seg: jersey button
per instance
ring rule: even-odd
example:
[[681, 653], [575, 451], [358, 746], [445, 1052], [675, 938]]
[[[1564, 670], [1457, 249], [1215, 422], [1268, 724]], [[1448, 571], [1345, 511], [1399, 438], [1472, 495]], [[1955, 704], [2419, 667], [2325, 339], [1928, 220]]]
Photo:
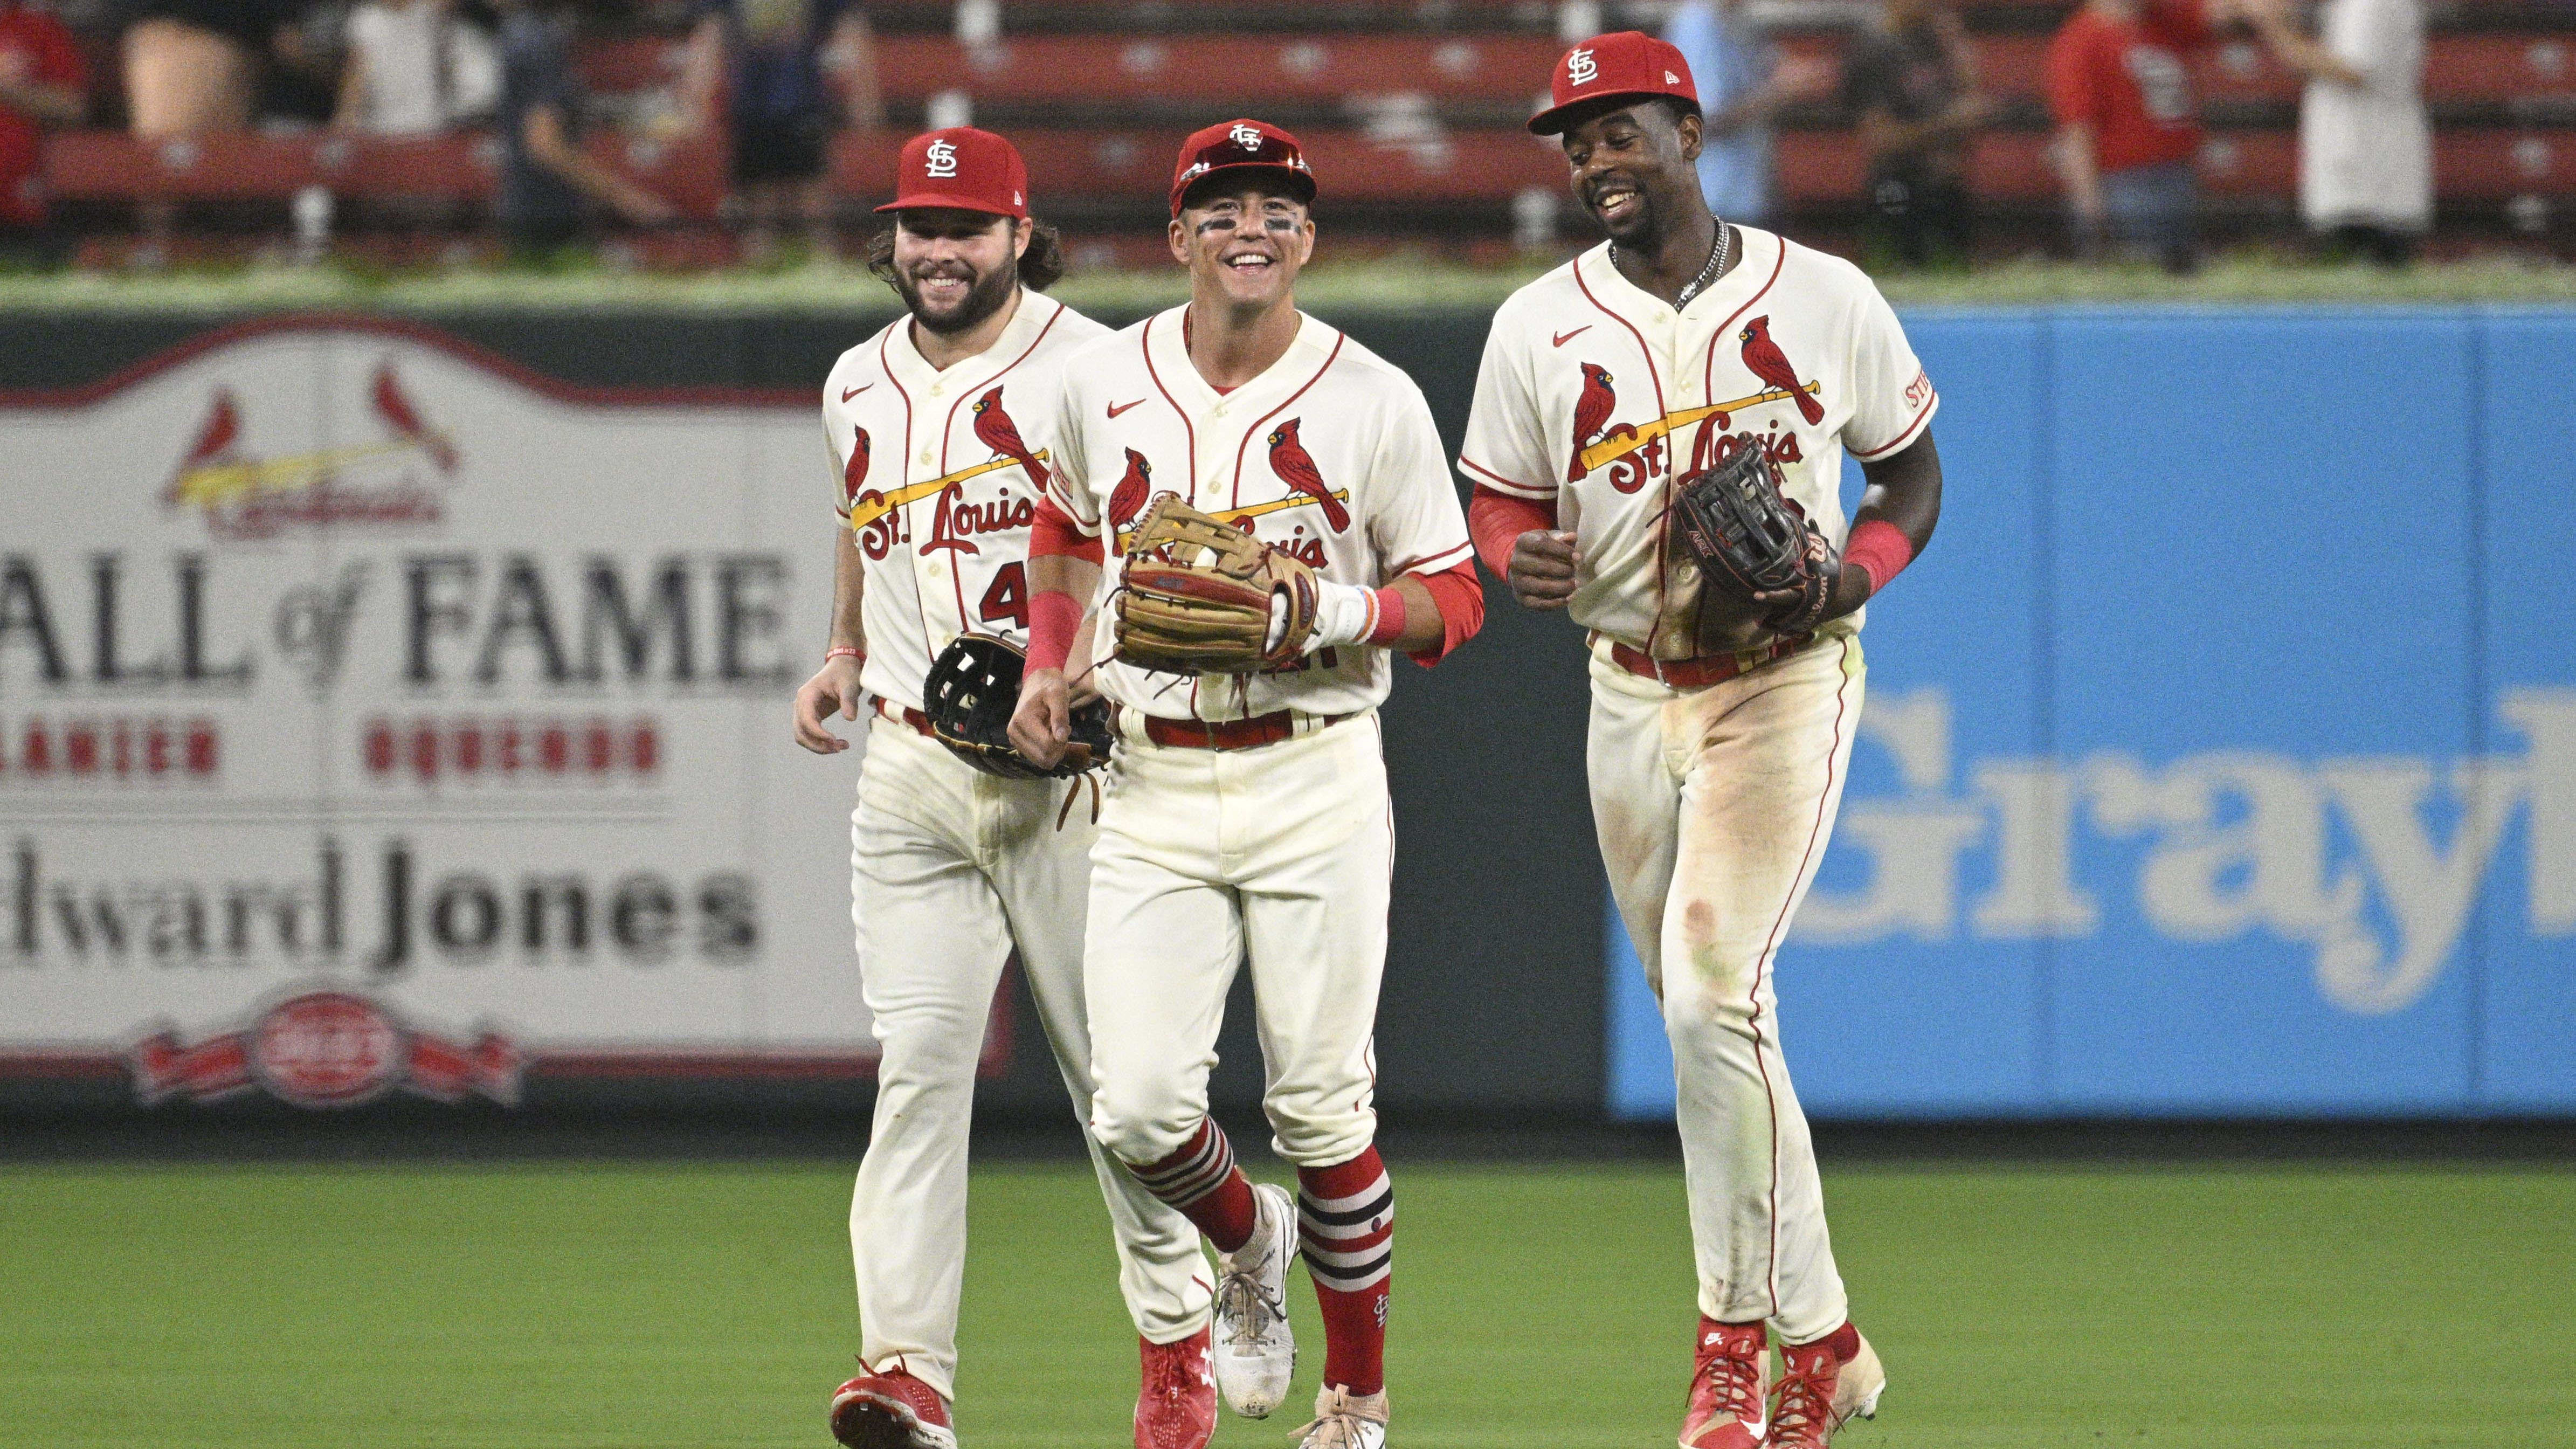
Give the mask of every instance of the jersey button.
[[929, 465], [932, 461], [933, 456], [931, 450], [925, 449], [919, 454], [919, 462], [923, 465]]

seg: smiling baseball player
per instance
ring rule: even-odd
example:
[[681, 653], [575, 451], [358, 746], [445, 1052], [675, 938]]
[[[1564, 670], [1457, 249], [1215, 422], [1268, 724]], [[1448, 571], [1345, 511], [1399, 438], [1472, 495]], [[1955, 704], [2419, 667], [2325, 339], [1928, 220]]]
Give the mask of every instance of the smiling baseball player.
[[[1015, 947], [1077, 1111], [1089, 1120], [1093, 1087], [1081, 975], [1092, 827], [1084, 812], [1061, 816], [1053, 782], [982, 774], [930, 738], [923, 684], [943, 646], [962, 633], [1025, 638], [1027, 530], [1050, 471], [1054, 411], [1066, 357], [1107, 330], [1036, 291], [1062, 272], [1052, 233], [1029, 219], [1025, 163], [1008, 141], [984, 131], [958, 127], [918, 136], [902, 150], [893, 228], [870, 262], [904, 299], [908, 314], [839, 358], [824, 388], [824, 424], [838, 463], [834, 626], [825, 664], [797, 693], [795, 738], [819, 754], [847, 749], [826, 721], [873, 710], [852, 825], [853, 908], [866, 998], [881, 1047], [874, 1124], [854, 1191], [850, 1224], [861, 1314], [863, 1374], [835, 1392], [831, 1428], [852, 1449], [949, 1449], [966, 1222], [967, 1151], [974, 1076], [999, 975]], [[1135, 1422], [1138, 1449], [1203, 1445], [1216, 1417], [1208, 1366], [1211, 1285], [1195, 1229], [1089, 1143], [1121, 1257], [1120, 1287], [1141, 1339], [1142, 1380]]]
[[[1120, 711], [1120, 747], [1095, 849], [1085, 972], [1093, 1029], [1093, 1134], [1164, 1201], [1186, 1212], [1221, 1252], [1214, 1367], [1229, 1404], [1261, 1418], [1285, 1396], [1295, 1361], [1284, 1301], [1288, 1265], [1303, 1247], [1328, 1339], [1315, 1420], [1297, 1433], [1303, 1449], [1377, 1449], [1386, 1439], [1383, 1345], [1392, 1253], [1392, 1186], [1373, 1144], [1373, 1026], [1386, 944], [1393, 829], [1375, 712], [1391, 685], [1391, 650], [1431, 664], [1475, 632], [1483, 618], [1468, 536], [1427, 404], [1410, 378], [1296, 307], [1291, 288], [1313, 248], [1315, 180], [1293, 136], [1247, 119], [1197, 132], [1184, 146], [1171, 188], [1170, 249], [1191, 274], [1192, 300], [1082, 349], [1066, 364], [1055, 479], [1032, 535], [1032, 647], [1012, 738], [1031, 759], [1050, 759], [1066, 736], [1067, 660], [1085, 604], [1097, 598], [1116, 651], [1096, 680]], [[1298, 1168], [1299, 1196], [1248, 1181], [1207, 1109], [1207, 1080], [1228, 988], [1247, 953], [1255, 979], [1274, 1149]], [[1234, 572], [1192, 570], [1209, 553]]]
[[[1529, 608], [1566, 610], [1589, 631], [1591, 695], [1588, 768], [1600, 843], [1616, 903], [1661, 1004], [1675, 1060], [1702, 1318], [1683, 1449], [1821, 1446], [1848, 1417], [1873, 1413], [1886, 1375], [1853, 1324], [1830, 1248], [1809, 1134], [1784, 1067], [1771, 974], [1774, 954], [1821, 859], [1842, 790], [1862, 692], [1861, 608], [1931, 537], [1942, 479], [1928, 425], [1938, 402], [1895, 317], [1866, 276], [1842, 261], [1710, 215], [1694, 169], [1703, 129], [1689, 69], [1675, 48], [1632, 31], [1585, 42], [1560, 60], [1533, 132], [1561, 137], [1576, 195], [1611, 239], [1513, 294], [1492, 324], [1459, 467], [1478, 487], [1471, 509], [1480, 555]], [[1860, 460], [1868, 485], [1847, 532], [1838, 493], [1845, 453]], [[1743, 586], [1734, 572], [1768, 533], [1778, 574]], [[1783, 1375], [1769, 1393], [1769, 1328], [1781, 1336]]]

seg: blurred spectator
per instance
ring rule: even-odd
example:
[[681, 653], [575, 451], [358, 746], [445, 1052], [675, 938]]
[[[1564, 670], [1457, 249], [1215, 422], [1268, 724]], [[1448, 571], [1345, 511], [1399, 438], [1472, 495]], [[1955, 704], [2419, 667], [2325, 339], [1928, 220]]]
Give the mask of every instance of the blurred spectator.
[[248, 128], [261, 62], [294, 13], [293, 0], [136, 0], [123, 39], [124, 71], [132, 133], [146, 138]]
[[457, 16], [451, 0], [367, 0], [352, 11], [347, 22], [347, 60], [341, 78], [333, 125], [387, 135], [433, 135], [491, 112], [500, 94], [500, 63], [493, 42], [482, 30]]
[[1964, 264], [1973, 244], [1972, 203], [1967, 183], [1968, 153], [1975, 131], [1992, 117], [1993, 103], [1979, 91], [1974, 56], [1952, 0], [1885, 0], [1879, 22], [1859, 34], [1845, 61], [1842, 99], [1855, 118], [1868, 166], [1872, 251], [1879, 261], [1918, 267], [1931, 263]]
[[541, 0], [502, 0], [500, 126], [505, 147], [499, 211], [503, 229], [519, 261], [533, 261], [580, 236], [585, 199], [604, 205], [632, 224], [655, 225], [675, 219], [676, 211], [661, 198], [583, 155], [576, 142], [580, 106], [569, 54], [570, 16], [552, 13]]
[[1674, 11], [1663, 35], [1687, 60], [1702, 103], [1705, 139], [1698, 164], [1703, 190], [1713, 211], [1732, 221], [1759, 224], [1769, 221], [1773, 200], [1772, 120], [1785, 105], [1829, 92], [1834, 81], [1830, 67], [1818, 62], [1782, 57], [1777, 48], [1744, 18], [1742, 0], [1687, 0]]
[[856, 0], [702, 0], [683, 82], [683, 107], [699, 127], [715, 129], [719, 107], [730, 126], [733, 173], [751, 228], [748, 250], [757, 257], [771, 252], [779, 224], [790, 217], [802, 225], [818, 257], [832, 252], [826, 175], [828, 144], [845, 111], [853, 124], [874, 128], [884, 122], [874, 69], [872, 31]]
[[41, 175], [40, 136], [44, 127], [77, 124], [86, 112], [86, 66], [72, 34], [54, 14], [11, 0], [0, 0], [0, 261], [38, 261], [47, 249], [43, 230], [48, 216]]
[[2320, 12], [2320, 37], [2313, 40], [2292, 25], [2286, 0], [2264, 0], [2252, 17], [2268, 45], [2285, 65], [2308, 77], [2300, 116], [2300, 200], [2303, 219], [2337, 250], [2359, 254], [2389, 268], [2405, 265], [2432, 219], [2431, 136], [2419, 85], [2424, 63], [2424, 19], [2417, 0], [2325, 0]]
[[2152, 254], [2171, 272], [2191, 271], [2198, 264], [2196, 156], [2204, 139], [2185, 55], [2212, 42], [2224, 0], [2090, 0], [2060, 27], [2048, 50], [2048, 95], [2059, 130], [2058, 148], [2079, 243], [2089, 253], [2097, 251], [2105, 237]]

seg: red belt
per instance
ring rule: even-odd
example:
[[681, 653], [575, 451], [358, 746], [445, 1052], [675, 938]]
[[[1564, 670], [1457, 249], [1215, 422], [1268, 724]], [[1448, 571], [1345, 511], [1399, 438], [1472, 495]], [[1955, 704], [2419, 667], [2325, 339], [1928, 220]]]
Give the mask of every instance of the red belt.
[[1804, 649], [1817, 642], [1819, 636], [1812, 633], [1781, 638], [1768, 645], [1730, 653], [1660, 661], [1624, 643], [1613, 641], [1611, 656], [1614, 662], [1632, 674], [1656, 680], [1669, 688], [1695, 689], [1727, 681]]
[[[1146, 716], [1145, 729], [1148, 740], [1159, 746], [1227, 751], [1247, 749], [1288, 740], [1297, 734], [1294, 712], [1283, 710], [1257, 717], [1219, 722], [1183, 721]], [[1348, 714], [1315, 717], [1320, 728], [1354, 717]]]
[[882, 696], [872, 698], [873, 707], [878, 714], [889, 721], [908, 726], [926, 738], [937, 739], [936, 733], [926, 715], [918, 709], [894, 705]]

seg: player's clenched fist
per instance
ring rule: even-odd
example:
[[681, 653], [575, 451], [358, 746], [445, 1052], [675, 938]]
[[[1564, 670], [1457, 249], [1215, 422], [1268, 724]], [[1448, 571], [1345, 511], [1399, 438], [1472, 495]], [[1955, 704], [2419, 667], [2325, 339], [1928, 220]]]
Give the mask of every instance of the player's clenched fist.
[[1519, 535], [1509, 561], [1507, 582], [1523, 606], [1538, 610], [1562, 610], [1575, 592], [1578, 558], [1574, 533], [1532, 529]]
[[800, 687], [794, 700], [793, 731], [797, 742], [812, 752], [827, 754], [848, 750], [849, 741], [836, 735], [826, 723], [835, 711], [845, 720], [856, 720], [862, 701], [861, 677], [864, 660], [844, 654], [830, 659]]
[[1052, 768], [1063, 755], [1070, 736], [1070, 690], [1063, 671], [1054, 669], [1031, 669], [1024, 676], [1018, 705], [1007, 730], [1012, 744], [1027, 759], [1042, 768]]

